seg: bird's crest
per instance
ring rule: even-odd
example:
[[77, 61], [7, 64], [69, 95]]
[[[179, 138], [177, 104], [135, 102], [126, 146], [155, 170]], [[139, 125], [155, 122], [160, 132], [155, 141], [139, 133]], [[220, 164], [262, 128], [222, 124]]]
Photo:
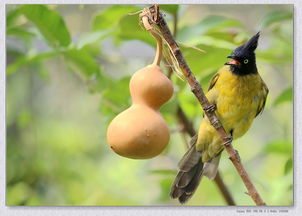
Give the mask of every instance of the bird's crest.
[[258, 40], [260, 35], [260, 32], [257, 33], [246, 42], [243, 46], [243, 48], [249, 50], [249, 51], [253, 51], [257, 48], [258, 44]]

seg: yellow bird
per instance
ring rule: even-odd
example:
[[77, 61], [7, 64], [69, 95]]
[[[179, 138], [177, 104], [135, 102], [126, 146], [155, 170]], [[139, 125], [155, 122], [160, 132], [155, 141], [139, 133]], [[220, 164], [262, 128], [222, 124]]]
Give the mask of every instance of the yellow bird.
[[[238, 138], [245, 134], [250, 127], [255, 117], [259, 115], [263, 110], [265, 105], [267, 95], [269, 91], [266, 85], [259, 75], [256, 64], [256, 57], [254, 52], [258, 44], [259, 32], [244, 44], [236, 48], [227, 58], [230, 58], [212, 79], [206, 96], [215, 109], [215, 112], [229, 136], [230, 140]], [[210, 179], [214, 179], [216, 175], [221, 154], [224, 148], [228, 143], [222, 143], [220, 136], [210, 123], [206, 116], [201, 122], [198, 133], [191, 139], [191, 146], [181, 160], [178, 165], [180, 169], [174, 181], [170, 194], [171, 198], [178, 198], [179, 202], [183, 204], [190, 199], [200, 183], [202, 176], [206, 176]]]

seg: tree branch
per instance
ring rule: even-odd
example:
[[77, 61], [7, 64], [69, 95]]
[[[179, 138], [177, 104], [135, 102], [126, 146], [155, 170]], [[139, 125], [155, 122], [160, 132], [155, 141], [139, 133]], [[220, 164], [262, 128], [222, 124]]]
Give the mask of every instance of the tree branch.
[[231, 194], [223, 181], [219, 171], [218, 170], [216, 176], [214, 180], [216, 184], [221, 192], [221, 195], [222, 193], [225, 200], [228, 204], [228, 205], [233, 206], [235, 206], [236, 205], [234, 199], [233, 201], [233, 196], [232, 198]]
[[234, 165], [236, 169], [244, 183], [248, 191], [248, 193], [257, 205], [266, 205], [257, 191], [255, 187], [251, 181], [245, 169], [242, 164], [238, 153], [233, 147], [224, 128], [214, 112], [213, 112], [208, 109], [211, 105], [205, 95], [199, 83], [196, 79], [186, 62], [178, 45], [175, 41], [162, 14], [159, 11], [158, 5], [154, 5], [144, 9], [140, 16], [141, 17], [148, 16], [149, 23], [157, 26], [162, 35], [165, 40], [169, 45], [177, 61], [182, 72], [186, 78], [191, 88], [191, 90], [197, 98], [210, 122], [219, 134], [223, 143], [228, 143], [228, 145], [224, 145], [225, 149], [228, 154], [230, 159]]
[[186, 131], [191, 137], [195, 135], [196, 133], [196, 132], [191, 121], [189, 120], [180, 106], [178, 104], [177, 111], [177, 117], [179, 121], [183, 125], [184, 131]]
[[[176, 113], [178, 120], [183, 127], [183, 132], [189, 134], [192, 138], [196, 133], [196, 132], [193, 126], [192, 121], [189, 120], [179, 104], [178, 104]], [[217, 186], [226, 203], [230, 206], [234, 206], [236, 205], [234, 200], [226, 185], [224, 183], [218, 170], [216, 176], [214, 180]], [[173, 37], [176, 38], [178, 21], [178, 15], [176, 11], [173, 15]], [[168, 76], [170, 79], [173, 72], [173, 71], [172, 67], [168, 67]], [[186, 142], [186, 138], [183, 133], [183, 138], [186, 145], [187, 149], [190, 147], [187, 141]]]

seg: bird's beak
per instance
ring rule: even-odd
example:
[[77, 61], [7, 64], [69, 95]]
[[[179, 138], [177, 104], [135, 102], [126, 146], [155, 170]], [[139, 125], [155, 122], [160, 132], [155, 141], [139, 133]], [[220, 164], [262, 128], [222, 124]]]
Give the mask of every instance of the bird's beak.
[[227, 58], [231, 58], [227, 63], [226, 61], [225, 65], [235, 65], [239, 66], [240, 64], [240, 62], [238, 60], [234, 59], [234, 56], [227, 56]]

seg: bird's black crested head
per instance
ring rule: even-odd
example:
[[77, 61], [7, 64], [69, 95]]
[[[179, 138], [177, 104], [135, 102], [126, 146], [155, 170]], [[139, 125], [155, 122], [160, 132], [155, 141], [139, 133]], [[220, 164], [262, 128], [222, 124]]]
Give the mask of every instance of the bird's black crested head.
[[224, 64], [226, 65], [230, 65], [230, 68], [232, 72], [238, 75], [246, 75], [250, 74], [257, 73], [256, 60], [255, 54], [254, 52], [256, 49], [258, 45], [258, 41], [260, 34], [260, 32], [259, 32], [252, 37], [244, 44], [234, 49], [230, 56], [226, 57], [232, 59]]

